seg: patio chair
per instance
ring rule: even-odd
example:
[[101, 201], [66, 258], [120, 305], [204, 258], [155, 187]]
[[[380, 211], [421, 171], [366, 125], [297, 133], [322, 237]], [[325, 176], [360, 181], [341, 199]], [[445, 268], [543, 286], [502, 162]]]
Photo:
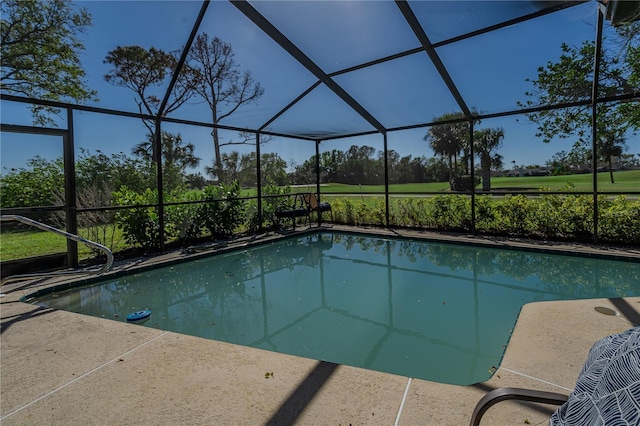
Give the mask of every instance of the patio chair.
[[318, 202], [317, 194], [313, 193], [304, 193], [303, 196], [306, 204], [307, 204], [309, 211], [313, 211], [321, 215], [321, 213], [326, 211], [330, 212], [331, 217], [331, 221], [333, 221], [333, 215], [331, 205], [327, 202]]
[[505, 387], [495, 389], [487, 393], [478, 403], [475, 408], [471, 418], [470, 425], [475, 426], [479, 426], [482, 417], [487, 410], [494, 405], [500, 402], [508, 400], [516, 400], [556, 405], [562, 405], [567, 401], [568, 396], [563, 394], [527, 389]]
[[301, 194], [293, 194], [292, 196], [293, 202], [287, 206], [281, 207], [275, 211], [275, 216], [279, 219], [292, 219], [292, 226], [295, 231], [296, 219], [300, 217], [307, 217], [307, 225], [310, 220], [310, 212], [305, 200], [304, 199]]
[[551, 417], [549, 425], [640, 424], [640, 412], [637, 408], [640, 404], [640, 327], [635, 327], [621, 333], [607, 336], [597, 341], [592, 347], [576, 383], [574, 391], [568, 396], [551, 392], [514, 388], [498, 388], [486, 394], [476, 405], [469, 425], [478, 426], [483, 415], [492, 405], [505, 400], [519, 400], [549, 404], [561, 405]]

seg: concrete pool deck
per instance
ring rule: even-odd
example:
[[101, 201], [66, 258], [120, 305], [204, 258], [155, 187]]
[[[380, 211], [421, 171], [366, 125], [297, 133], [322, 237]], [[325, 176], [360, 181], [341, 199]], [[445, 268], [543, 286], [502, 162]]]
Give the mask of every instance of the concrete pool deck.
[[[490, 389], [506, 386], [531, 388], [569, 394], [591, 345], [603, 336], [625, 330], [640, 323], [640, 297], [531, 303], [523, 307], [500, 367], [490, 380], [473, 386], [447, 385], [260, 350], [62, 311], [56, 311], [20, 302], [20, 297], [61, 279], [4, 285], [5, 298], [0, 299], [0, 423], [4, 425], [55, 424], [235, 425], [280, 424], [325, 425], [467, 425], [477, 401]], [[486, 425], [545, 424], [555, 407], [504, 401], [490, 409], [482, 420]], [[552, 250], [604, 252], [640, 260], [640, 252], [586, 246], [553, 244]], [[157, 257], [119, 263], [116, 268], [129, 269], [186, 255], [176, 252]], [[461, 238], [419, 233], [421, 237], [448, 238], [460, 243]], [[595, 311], [596, 306], [608, 308], [619, 314], [607, 315]], [[493, 240], [492, 245], [514, 245], [527, 243]], [[469, 237], [471, 243], [484, 239]]]

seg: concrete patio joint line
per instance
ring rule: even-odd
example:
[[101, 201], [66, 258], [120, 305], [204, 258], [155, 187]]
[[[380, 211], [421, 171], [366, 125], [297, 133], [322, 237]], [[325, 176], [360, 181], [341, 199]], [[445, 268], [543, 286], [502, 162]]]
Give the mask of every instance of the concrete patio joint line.
[[519, 372], [503, 367], [499, 368], [508, 372], [528, 378], [556, 387], [560, 388], [569, 392], [573, 392], [573, 389], [568, 388], [548, 381], [538, 378]]
[[410, 387], [412, 382], [412, 378], [408, 378], [408, 381], [405, 390], [395, 421], [394, 426], [398, 426], [399, 425], [399, 421], [403, 410], [404, 405], [406, 401]]
[[159, 335], [149, 340], [126, 352], [101, 365], [85, 373], [41, 396], [21, 407], [11, 412], [0, 418], [0, 422], [43, 399], [63, 389], [68, 386], [93, 373], [113, 363], [118, 361], [123, 357], [137, 350], [150, 343], [169, 333], [165, 331]]

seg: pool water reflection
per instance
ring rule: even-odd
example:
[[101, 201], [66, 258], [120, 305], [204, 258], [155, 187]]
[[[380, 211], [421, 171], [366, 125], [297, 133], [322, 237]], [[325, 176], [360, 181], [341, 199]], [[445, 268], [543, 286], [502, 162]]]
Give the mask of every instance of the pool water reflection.
[[587, 258], [400, 239], [322, 232], [271, 243], [244, 250], [164, 267], [40, 297], [37, 303], [44, 306], [122, 321], [132, 312], [150, 308], [152, 314], [144, 326], [259, 348], [445, 383], [467, 385], [487, 380], [499, 365], [521, 307], [533, 301], [635, 296], [640, 295], [640, 263]]

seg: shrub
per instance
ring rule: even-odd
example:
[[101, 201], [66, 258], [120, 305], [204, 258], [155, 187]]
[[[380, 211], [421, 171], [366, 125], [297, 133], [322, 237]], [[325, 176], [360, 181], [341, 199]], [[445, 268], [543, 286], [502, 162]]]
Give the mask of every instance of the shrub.
[[373, 205], [371, 207], [369, 211], [369, 219], [371, 224], [376, 225], [386, 225], [386, 210], [385, 203], [384, 199], [380, 199], [376, 197], [373, 201]]
[[[196, 203], [191, 203], [187, 204], [181, 204], [166, 206], [165, 213], [167, 220], [164, 226], [169, 229], [169, 235], [175, 235], [181, 241], [186, 244], [190, 243], [200, 237], [203, 233], [203, 221], [201, 211], [201, 205]], [[204, 194], [199, 191], [187, 191], [181, 195], [181, 201], [191, 202], [201, 200]]]
[[471, 175], [460, 175], [458, 176], [453, 176], [450, 182], [450, 187], [452, 191], [470, 191], [476, 187], [480, 184], [481, 180], [479, 176], [474, 176], [473, 180]]
[[12, 169], [0, 176], [0, 186], [2, 190], [2, 197], [0, 197], [0, 207], [5, 208], [15, 207], [46, 206], [55, 204], [55, 194], [64, 194], [64, 167], [62, 158], [58, 158], [52, 161], [37, 156], [27, 161], [27, 168]]
[[[122, 229], [126, 242], [132, 245], [139, 246], [147, 250], [158, 248], [160, 243], [159, 234], [159, 217], [156, 207], [134, 207], [129, 209], [119, 210], [116, 214], [116, 225]], [[140, 194], [125, 187], [120, 188], [122, 189], [113, 193], [115, 203], [119, 205], [147, 205], [157, 203], [157, 190], [148, 188]]]
[[337, 223], [350, 224], [356, 224], [357, 220], [356, 216], [355, 207], [351, 199], [347, 198], [342, 198], [332, 203], [332, 208], [334, 212], [334, 219]]
[[562, 204], [561, 209], [567, 229], [567, 233], [575, 237], [582, 239], [591, 236], [593, 232], [593, 197], [590, 195], [571, 195], [564, 198]]
[[199, 205], [199, 209], [198, 214], [203, 226], [208, 230], [214, 238], [223, 238], [233, 235], [235, 229], [244, 222], [244, 201], [240, 199], [240, 183], [236, 180], [230, 184], [221, 184], [217, 186], [208, 186], [203, 191], [203, 199], [211, 201], [204, 204]]
[[334, 222], [359, 226], [362, 225], [385, 225], [386, 221], [385, 204], [384, 199], [380, 199], [375, 196], [366, 200], [355, 200], [348, 198], [335, 198], [331, 200]]
[[390, 204], [390, 222], [402, 226], [423, 226], [427, 227], [432, 226], [432, 222], [430, 212], [430, 207], [429, 200], [425, 198], [406, 198], [394, 199]]
[[622, 240], [631, 244], [640, 244], [640, 200], [630, 201], [624, 196], [618, 196], [612, 202], [598, 203], [599, 212], [598, 223], [598, 234], [600, 238], [606, 241], [618, 242]]
[[471, 227], [471, 199], [463, 195], [438, 195], [430, 199], [433, 206], [432, 210], [435, 227], [445, 230], [469, 230]]
[[529, 200], [525, 195], [518, 195], [514, 196], [508, 195], [501, 199], [496, 201], [494, 207], [496, 222], [496, 228], [500, 233], [522, 235], [529, 235], [531, 228], [531, 219], [533, 214]]
[[562, 237], [568, 235], [569, 229], [565, 215], [563, 211], [563, 200], [559, 194], [546, 194], [538, 198], [531, 200], [532, 215], [531, 216], [531, 231], [534, 235], [545, 238]]
[[344, 222], [350, 224], [357, 225], [358, 221], [357, 210], [355, 206], [353, 201], [347, 198], [344, 203], [344, 213], [345, 217]]
[[[268, 197], [262, 199], [262, 209], [259, 221], [257, 200], [251, 200], [248, 204], [246, 213], [248, 230], [252, 232], [256, 232], [261, 229], [268, 229], [273, 230], [279, 228], [279, 221], [275, 214], [278, 209], [284, 207], [288, 201], [285, 195], [289, 195], [291, 191], [289, 186], [284, 187], [280, 187], [273, 183], [267, 183], [262, 189], [262, 194]], [[283, 195], [280, 197], [270, 197], [275, 195]]]
[[488, 232], [501, 232], [497, 224], [495, 213], [494, 202], [490, 196], [480, 196], [475, 198], [476, 204], [476, 230]]
[[[77, 209], [90, 209], [87, 211], [77, 213], [77, 233], [84, 238], [103, 245], [113, 251], [115, 247], [120, 245], [116, 226], [114, 226], [115, 216], [115, 212], [111, 210], [94, 210], [89, 208], [111, 205], [113, 196], [113, 188], [108, 182], [102, 181], [88, 184], [76, 189]], [[65, 229], [67, 218], [67, 213], [63, 210], [52, 212], [53, 225], [61, 229]], [[64, 193], [56, 191], [54, 191], [55, 201], [57, 205], [65, 205], [65, 200]], [[102, 251], [93, 247], [89, 247], [92, 253], [99, 256], [103, 254]]]
[[353, 202], [355, 225], [385, 225], [384, 204], [382, 202], [382, 209], [380, 209], [380, 201], [374, 198], [368, 202], [358, 201]]
[[[77, 222], [79, 234], [88, 239], [103, 245], [113, 251], [119, 241], [116, 237], [117, 233], [114, 224], [116, 213], [111, 210], [91, 210], [77, 214]], [[113, 191], [112, 187], [103, 181], [101, 185], [96, 183], [83, 187], [77, 191], [77, 207], [83, 208], [107, 205], [111, 204]], [[92, 248], [92, 252], [97, 255], [101, 255], [102, 251]]]

